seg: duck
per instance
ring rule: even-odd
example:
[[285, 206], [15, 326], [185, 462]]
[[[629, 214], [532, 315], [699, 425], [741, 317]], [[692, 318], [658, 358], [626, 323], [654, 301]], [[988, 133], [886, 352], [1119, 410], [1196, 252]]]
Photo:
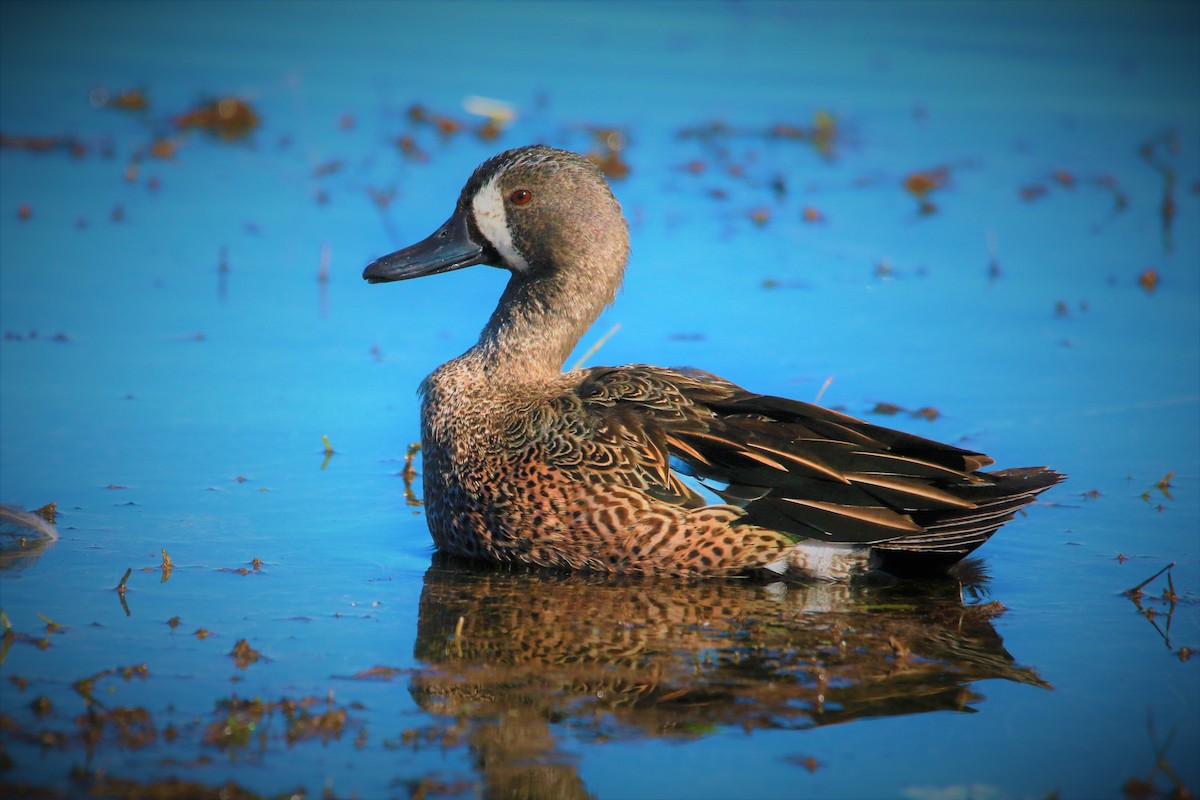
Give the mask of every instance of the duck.
[[1043, 466], [983, 471], [994, 459], [980, 453], [877, 425], [816, 404], [758, 393], [700, 369], [634, 365], [563, 370], [567, 358], [620, 288], [631, 250], [628, 223], [610, 186], [593, 160], [570, 151], [537, 144], [506, 150], [480, 164], [463, 186], [449, 219], [426, 239], [370, 262], [362, 275], [370, 284], [402, 281], [485, 264], [511, 273], [501, 298], [473, 347], [434, 370], [419, 386], [423, 495], [426, 520], [436, 549], [464, 558], [560, 570], [666, 576], [759, 576], [841, 581], [874, 574], [944, 573], [985, 542], [1023, 507], [1066, 476]]

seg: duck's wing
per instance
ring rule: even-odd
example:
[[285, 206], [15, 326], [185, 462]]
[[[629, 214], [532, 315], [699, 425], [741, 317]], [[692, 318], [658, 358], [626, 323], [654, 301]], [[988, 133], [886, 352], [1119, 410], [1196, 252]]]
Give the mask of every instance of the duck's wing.
[[797, 538], [837, 543], [860, 543], [905, 550], [963, 554], [978, 546], [1022, 506], [1063, 477], [1041, 467], [985, 473], [979, 470], [993, 461], [985, 455], [876, 425], [815, 405], [751, 392], [708, 373], [643, 366], [589, 369], [575, 390], [585, 412], [599, 421], [605, 459], [626, 464], [617, 480], [628, 481], [631, 473], [654, 495], [686, 506], [702, 502], [671, 469], [693, 476], [727, 502], [744, 510], [743, 522], [789, 533]]

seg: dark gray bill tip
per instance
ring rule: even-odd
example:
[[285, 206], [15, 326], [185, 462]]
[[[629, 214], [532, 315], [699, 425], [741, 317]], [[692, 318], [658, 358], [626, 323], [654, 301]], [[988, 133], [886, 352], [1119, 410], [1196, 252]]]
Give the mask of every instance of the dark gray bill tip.
[[481, 263], [485, 258], [483, 246], [477, 243], [470, 234], [466, 214], [457, 211], [438, 230], [422, 241], [372, 262], [364, 269], [363, 278], [370, 283], [379, 283], [403, 280], [450, 271]]

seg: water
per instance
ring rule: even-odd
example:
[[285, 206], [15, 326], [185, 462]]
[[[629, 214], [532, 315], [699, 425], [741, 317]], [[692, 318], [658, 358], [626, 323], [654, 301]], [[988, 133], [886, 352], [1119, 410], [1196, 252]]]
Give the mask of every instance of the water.
[[[28, 509], [57, 502], [60, 540], [45, 547], [6, 534], [0, 603], [12, 625], [0, 668], [0, 787], [129, 797], [152, 788], [191, 797], [232, 784], [255, 795], [643, 797], [1123, 797], [1139, 779], [1168, 794], [1173, 778], [1154, 766], [1158, 747], [1177, 779], [1195, 792], [1197, 768], [1200, 559], [1200, 254], [1198, 13], [1195, 4], [251, 5], [0, 4], [0, 128], [6, 137], [74, 137], [83, 151], [0, 149], [0, 501]], [[820, 401], [865, 416], [881, 403], [940, 412], [933, 421], [903, 413], [869, 419], [992, 453], [1003, 467], [1046, 463], [1072, 476], [980, 550], [986, 583], [855, 588], [625, 582], [480, 570], [434, 559], [420, 507], [406, 503], [400, 470], [417, 430], [416, 383], [472, 343], [501, 289], [503, 274], [482, 268], [399, 285], [368, 286], [358, 277], [368, 260], [426, 235], [445, 218], [470, 169], [498, 149], [537, 140], [588, 151], [607, 128], [620, 130], [630, 174], [613, 185], [631, 220], [634, 251], [624, 291], [579, 348], [622, 326], [588, 363], [692, 364], [772, 394]], [[171, 118], [209, 99], [242, 97], [261, 123], [241, 139], [177, 132]], [[472, 94], [511, 102], [518, 118], [494, 140], [482, 140], [461, 101]], [[147, 111], [94, 106], [97, 90], [146, 92]], [[413, 103], [468, 126], [450, 137], [408, 117]], [[947, 180], [920, 203], [902, 184], [919, 170]], [[1176, 602], [1162, 600], [1167, 573], [1147, 585], [1139, 606], [1123, 593], [1169, 564]], [[821, 113], [836, 121], [831, 149], [812, 143]], [[395, 142], [407, 134], [427, 158], [405, 156]], [[149, 153], [157, 138], [176, 142], [171, 159]], [[1161, 213], [1170, 174], [1174, 215]]]

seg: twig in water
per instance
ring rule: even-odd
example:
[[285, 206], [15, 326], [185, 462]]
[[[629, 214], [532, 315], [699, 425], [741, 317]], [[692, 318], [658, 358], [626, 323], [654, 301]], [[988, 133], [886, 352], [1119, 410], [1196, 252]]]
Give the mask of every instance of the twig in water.
[[825, 380], [813, 401], [814, 404], [819, 404], [823, 395], [833, 382], [833, 376], [831, 375]]
[[617, 332], [621, 327], [620, 323], [617, 323], [596, 341], [572, 366], [569, 371], [574, 371], [582, 368], [583, 364], [601, 348], [611, 336]]
[[1142, 595], [1141, 589], [1158, 577], [1175, 566], [1175, 562], [1172, 562], [1136, 586], [1124, 592], [1125, 595], [1136, 598]]

